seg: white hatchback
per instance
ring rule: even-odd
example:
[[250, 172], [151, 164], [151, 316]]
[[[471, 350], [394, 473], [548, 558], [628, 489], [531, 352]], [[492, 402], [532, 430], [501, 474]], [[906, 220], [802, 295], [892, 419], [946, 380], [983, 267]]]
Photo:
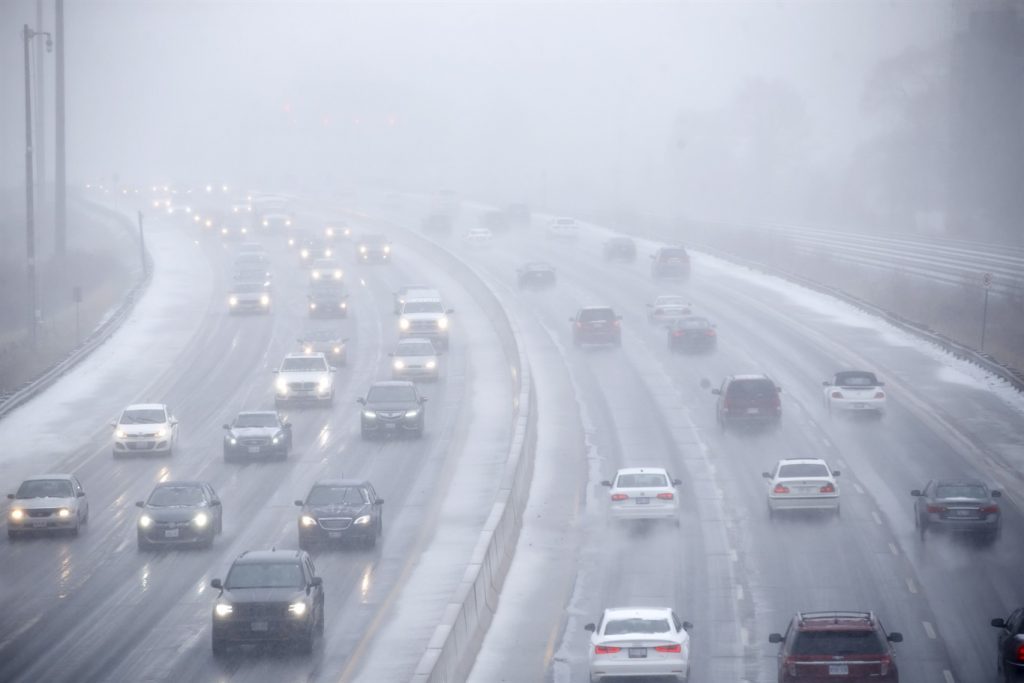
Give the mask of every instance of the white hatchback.
[[648, 322], [653, 323], [670, 323], [691, 315], [692, 311], [691, 305], [684, 297], [676, 295], [659, 295], [652, 303], [648, 304]]
[[839, 490], [835, 479], [841, 472], [832, 470], [823, 459], [781, 459], [777, 464], [773, 472], [765, 472], [761, 475], [768, 480], [767, 502], [770, 516], [781, 510], [830, 510], [838, 515], [840, 510]]
[[883, 382], [879, 381], [873, 373], [865, 371], [843, 371], [835, 374], [832, 379], [823, 381], [825, 402], [830, 414], [834, 411], [874, 413], [879, 415], [884, 414], [886, 407], [886, 395]]
[[117, 420], [110, 424], [114, 428], [113, 445], [113, 453], [114, 457], [134, 453], [157, 453], [172, 454], [178, 435], [178, 421], [165, 404], [135, 404], [125, 408]]
[[627, 468], [618, 470], [613, 481], [602, 481], [601, 484], [610, 488], [610, 512], [613, 519], [626, 520], [669, 519], [678, 520], [678, 499], [674, 489], [682, 483], [677, 479], [673, 479], [664, 468], [652, 468]]
[[690, 661], [690, 638], [688, 632], [693, 625], [680, 619], [671, 608], [618, 607], [606, 609], [597, 624], [586, 624], [585, 629], [591, 633], [589, 660], [590, 681], [594, 683], [612, 677], [672, 678], [682, 683], [689, 681]]

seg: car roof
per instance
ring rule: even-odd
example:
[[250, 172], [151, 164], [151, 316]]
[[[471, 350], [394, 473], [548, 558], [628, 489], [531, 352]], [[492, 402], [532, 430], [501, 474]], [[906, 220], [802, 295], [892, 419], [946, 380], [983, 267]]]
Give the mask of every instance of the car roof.
[[960, 478], [948, 478], [944, 479], [937, 479], [932, 482], [937, 486], [980, 486], [988, 489], [988, 485], [984, 482], [976, 479]]
[[666, 300], [670, 299], [675, 300], [686, 300], [686, 297], [684, 295], [674, 294], [662, 294], [655, 297], [655, 301]]
[[300, 358], [309, 358], [322, 357], [326, 359], [326, 356], [321, 352], [306, 353], [300, 352], [289, 352], [284, 357], [285, 360], [289, 359]]
[[652, 619], [669, 618], [672, 612], [672, 608], [662, 607], [615, 607], [611, 608], [606, 608], [604, 612], [605, 622], [614, 619], [634, 618], [645, 619]]
[[398, 339], [397, 346], [408, 345], [423, 345], [428, 344], [434, 346], [431, 340], [427, 338], [423, 337], [407, 337], [399, 340]]
[[48, 474], [41, 474], [25, 477], [23, 481], [48, 480], [69, 480], [74, 476], [67, 473], [50, 473]]
[[195, 480], [188, 480], [186, 481], [163, 481], [155, 484], [154, 489], [174, 487], [201, 487], [206, 485], [206, 482]]
[[666, 468], [656, 467], [638, 467], [636, 468], [624, 468], [617, 470], [617, 476], [625, 474], [642, 474], [647, 473], [668, 475]]
[[827, 466], [827, 462], [823, 459], [819, 458], [795, 458], [787, 459], [779, 459], [778, 464], [823, 464]]
[[234, 560], [234, 564], [265, 563], [279, 562], [284, 563], [291, 563], [298, 562], [302, 557], [304, 552], [300, 550], [283, 549], [281, 550], [274, 549], [270, 550], [245, 551]]
[[415, 388], [415, 382], [404, 380], [381, 380], [383, 381], [378, 381], [371, 384], [371, 388], [377, 387], [394, 386], [400, 386], [405, 387], [407, 386]]
[[609, 305], [593, 305], [589, 306], [584, 306], [579, 309], [580, 311], [593, 310], [609, 310], [609, 311], [613, 310], [613, 307]]
[[441, 300], [439, 296], [422, 297], [418, 296], [413, 298], [407, 298], [404, 302], [404, 304], [423, 302], [440, 303]]
[[262, 411], [240, 411], [237, 416], [248, 415], [269, 415], [278, 416], [278, 412], [271, 410], [266, 410]]
[[737, 375], [732, 375], [729, 379], [732, 381], [741, 380], [739, 381], [754, 380], [765, 380], [772, 381], [767, 375], [763, 374], [739, 374]]
[[855, 611], [825, 611], [821, 612], [798, 612], [794, 619], [799, 631], [847, 631], [851, 630], [874, 631], [878, 628], [873, 612]]
[[336, 479], [323, 479], [315, 481], [312, 486], [348, 486], [365, 487], [370, 486], [370, 481], [362, 479], [334, 478]]
[[124, 410], [141, 410], [162, 409], [166, 409], [166, 404], [150, 403], [148, 404], [132, 404], [127, 406]]

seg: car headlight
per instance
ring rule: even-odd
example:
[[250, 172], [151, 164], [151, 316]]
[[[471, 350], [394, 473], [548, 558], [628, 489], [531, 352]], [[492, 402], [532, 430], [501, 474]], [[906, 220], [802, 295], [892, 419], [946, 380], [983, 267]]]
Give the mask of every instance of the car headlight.
[[309, 258], [309, 250], [307, 249], [302, 249], [300, 252], [300, 256], [303, 260]]
[[203, 512], [199, 512], [192, 520], [194, 524], [198, 527], [203, 528], [208, 524], [209, 520], [209, 516]]
[[231, 604], [225, 603], [217, 603], [215, 606], [215, 612], [216, 616], [223, 618], [230, 616], [233, 612], [233, 608]]
[[290, 247], [294, 246], [295, 242], [294, 238], [290, 238], [289, 237], [288, 242], [289, 247]]
[[211, 219], [207, 219], [205, 222], [205, 226], [208, 227], [208, 228], [213, 226], [213, 222]]
[[297, 617], [301, 617], [305, 615], [307, 608], [306, 604], [303, 602], [296, 602], [290, 604], [288, 610], [291, 614]]
[[122, 439], [127, 438], [128, 435], [127, 432], [122, 429], [118, 429], [116, 432], [116, 437]]
[[447, 317], [441, 317], [437, 322], [438, 329], [445, 330], [449, 327], [449, 321]]
[[410, 327], [410, 321], [406, 318], [400, 318], [399, 323], [399, 328], [404, 331], [408, 330]]
[[229, 232], [228, 227], [227, 229], [226, 227], [221, 229], [221, 234], [223, 235], [227, 235]]
[[371, 520], [370, 515], [362, 515], [354, 520], [354, 525], [364, 526], [369, 524]]
[[341, 280], [343, 276], [343, 272], [340, 270], [336, 270], [333, 274], [335, 280]]
[[304, 353], [309, 354], [313, 353], [313, 347], [310, 345], [304, 345], [303, 350]]
[[269, 225], [269, 221], [266, 219], [265, 218], [262, 222], [262, 224], [264, 227], [268, 227]]
[[292, 221], [290, 219], [286, 219], [285, 224], [285, 225], [289, 227], [292, 225]]
[[368, 419], [375, 419], [376, 417], [376, 412], [372, 410], [364, 410], [363, 413], [363, 417], [367, 418]]
[[279, 393], [287, 393], [288, 388], [286, 378], [278, 378], [276, 382], [276, 387]]
[[69, 509], [65, 508], [61, 508], [58, 512], [58, 517], [66, 519], [66, 518], [70, 517], [71, 513]]
[[427, 369], [435, 369], [436, 367], [436, 361], [432, 360], [428, 360], [425, 365]]
[[229, 298], [229, 306], [233, 307], [238, 305], [238, 299], [236, 296], [232, 296], [230, 297]]
[[343, 234], [347, 237], [351, 235], [351, 229], [349, 228], [345, 228], [343, 232]]
[[167, 434], [167, 429], [165, 428], [160, 428], [156, 433], [156, 437], [159, 438], [164, 438]]
[[317, 306], [316, 302], [310, 302], [310, 305], [309, 303], [310, 310], [314, 310], [318, 307]]
[[330, 237], [334, 237], [335, 232], [333, 227], [326, 227], [325, 232], [326, 236]]
[[312, 276], [313, 279], [320, 279], [320, 272], [318, 271], [313, 271]]
[[230, 445], [237, 445], [237, 440], [234, 436], [229, 436], [228, 439]]
[[243, 227], [240, 230], [241, 234], [247, 234], [249, 228]]
[[360, 245], [359, 249], [360, 253], [365, 254], [367, 253], [367, 247], [364, 245]]
[[419, 413], [419, 409], [411, 409], [413, 410], [408, 410], [405, 414], [406, 419], [407, 418], [413, 418], [417, 417]]
[[10, 511], [10, 518], [13, 520], [19, 521], [23, 519], [25, 515], [22, 509], [15, 508]]
[[399, 359], [396, 359], [393, 363], [393, 365], [394, 369], [398, 370], [405, 369], [405, 362]]
[[390, 253], [391, 249], [390, 245], [385, 245], [383, 248], [384, 253], [386, 254]]
[[138, 522], [140, 527], [145, 528], [149, 528], [152, 524], [152, 518], [147, 515], [143, 515], [139, 518]]
[[307, 515], [302, 515], [300, 519], [302, 526], [307, 527], [315, 526], [317, 522], [315, 518], [311, 516]]
[[324, 254], [325, 258], [329, 258], [332, 256], [333, 252], [330, 248], [328, 248], [324, 250]]
[[261, 296], [260, 300], [260, 304], [265, 307], [269, 306], [270, 302], [269, 296], [265, 294]]
[[340, 354], [342, 350], [343, 349], [339, 346], [335, 346], [332, 350], [334, 354]]
[[280, 437], [278, 436], [274, 436], [272, 439], [272, 444], [278, 444], [280, 440]]
[[347, 309], [347, 303], [348, 302], [344, 301], [339, 304], [339, 307], [343, 310]]

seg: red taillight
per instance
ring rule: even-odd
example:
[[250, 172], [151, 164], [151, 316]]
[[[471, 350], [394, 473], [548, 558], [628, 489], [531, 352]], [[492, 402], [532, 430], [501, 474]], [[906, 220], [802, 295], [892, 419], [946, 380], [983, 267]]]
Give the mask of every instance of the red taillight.
[[780, 399], [777, 395], [773, 397], [773, 405], [776, 409], [781, 407], [781, 403]]
[[885, 398], [885, 393], [882, 391], [876, 391], [875, 395], [874, 396], [875, 399], [881, 399]]
[[783, 665], [787, 668], [789, 676], [795, 677], [797, 672], [796, 669], [796, 661], [795, 657], [791, 656], [786, 656], [784, 660]]
[[883, 655], [880, 660], [880, 675], [885, 676], [888, 674], [891, 663], [891, 657], [887, 655]]
[[783, 484], [779, 483], [774, 487], [773, 492], [777, 494], [785, 494], [790, 492], [790, 489]]
[[611, 495], [611, 501], [621, 501], [626, 500], [630, 497], [627, 494], [617, 493]]
[[832, 483], [827, 483], [821, 487], [820, 490], [821, 493], [835, 493], [836, 489]]
[[675, 644], [673, 645], [669, 645], [657, 646], [654, 648], [657, 652], [668, 653], [681, 653], [681, 644]]
[[621, 648], [612, 646], [606, 646], [597, 645], [595, 648], [595, 655], [612, 654], [617, 653], [621, 651]]
[[839, 391], [833, 391], [831, 394], [831, 398], [837, 399], [841, 399], [843, 398], [843, 394]]
[[979, 510], [984, 514], [994, 514], [999, 512], [999, 506], [994, 504], [990, 505], [984, 506]]
[[663, 500], [674, 500], [674, 494], [670, 492], [665, 492], [657, 494], [657, 498]]
[[1016, 657], [1018, 662], [1024, 662], [1024, 644], [1017, 645], [1016, 653]]
[[941, 505], [927, 505], [927, 512], [932, 514], [945, 512], [947, 508]]
[[706, 332], [707, 336], [716, 336], [716, 331], [712, 329], [708, 329]]
[[583, 327], [583, 323], [578, 321], [574, 324], [577, 328], [581, 328]]
[[619, 320], [616, 320], [612, 322], [615, 327], [620, 327], [621, 325], [621, 321]]
[[673, 332], [673, 336], [678, 337], [682, 337], [686, 335], [686, 331], [684, 330], [674, 330]]

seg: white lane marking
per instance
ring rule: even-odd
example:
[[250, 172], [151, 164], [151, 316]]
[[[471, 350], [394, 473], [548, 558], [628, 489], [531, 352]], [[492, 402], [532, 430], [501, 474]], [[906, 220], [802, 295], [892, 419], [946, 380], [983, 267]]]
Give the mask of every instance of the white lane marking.
[[931, 623], [927, 621], [923, 621], [923, 626], [927, 636], [931, 639], [936, 639], [937, 635]]
[[913, 594], [917, 594], [917, 588], [915, 583], [912, 578], [906, 577], [906, 583], [908, 590]]
[[736, 601], [740, 601], [744, 599], [744, 591], [743, 586], [738, 584], [735, 588], [735, 597]]
[[872, 516], [877, 525], [882, 525], [882, 521], [877, 511], [872, 511]]
[[864, 494], [865, 492], [864, 490], [858, 483], [854, 482], [853, 485], [858, 494]]
[[952, 674], [949, 670], [943, 670], [943, 675], [945, 679], [946, 683], [955, 683], [955, 680]]
[[897, 546], [894, 543], [890, 542], [888, 543], [891, 553], [894, 555], [898, 555], [899, 553]]
[[728, 552], [729, 552], [729, 556], [731, 561], [733, 562], [737, 562], [738, 560], [738, 554], [736, 550], [730, 548]]
[[750, 643], [749, 642], [749, 634], [747, 628], [741, 626], [740, 631], [741, 643], [744, 648], [749, 647]]

